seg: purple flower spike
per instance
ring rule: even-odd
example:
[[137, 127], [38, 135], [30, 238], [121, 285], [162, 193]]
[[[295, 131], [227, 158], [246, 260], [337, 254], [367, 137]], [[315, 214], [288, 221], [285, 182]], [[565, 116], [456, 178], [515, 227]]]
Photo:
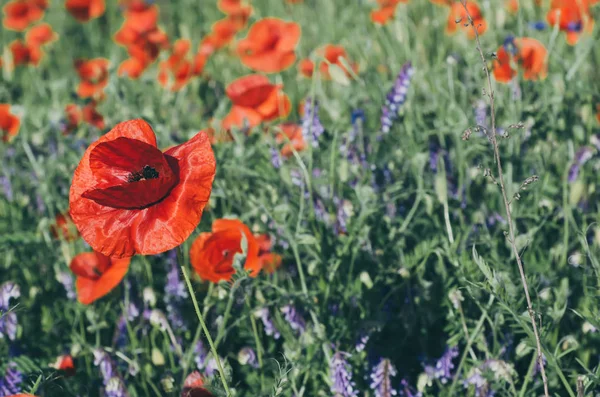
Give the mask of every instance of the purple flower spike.
[[93, 351], [94, 359], [94, 365], [99, 366], [104, 386], [105, 396], [108, 397], [127, 397], [128, 395], [124, 382], [117, 372], [115, 364], [107, 353], [101, 349], [97, 349]]
[[325, 130], [319, 118], [319, 105], [317, 101], [311, 98], [306, 98], [304, 105], [304, 115], [302, 118], [302, 133], [306, 141], [311, 143], [314, 148], [318, 148], [319, 144], [318, 140]]
[[292, 305], [286, 305], [281, 308], [281, 313], [282, 312], [286, 321], [294, 331], [298, 331], [301, 335], [305, 329], [305, 322], [301, 315], [297, 311]]
[[395, 367], [391, 364], [390, 360], [383, 358], [380, 362], [373, 370], [370, 377], [372, 381], [370, 387], [375, 393], [375, 397], [389, 397], [397, 395], [397, 391], [392, 388], [391, 378], [397, 374]]
[[263, 324], [265, 332], [268, 336], [273, 336], [274, 339], [280, 339], [280, 334], [278, 330], [273, 323], [270, 317], [269, 311], [267, 308], [263, 308], [256, 311], [255, 314], [256, 317], [260, 318]]
[[15, 299], [20, 297], [20, 290], [18, 286], [11, 282], [6, 282], [0, 286], [0, 340], [6, 336], [11, 341], [15, 340], [17, 332], [17, 316], [15, 312], [10, 310], [10, 300]]
[[440, 380], [442, 384], [446, 384], [448, 380], [452, 378], [452, 369], [454, 369], [453, 359], [459, 355], [457, 346], [446, 350], [444, 354], [437, 362], [435, 368], [435, 377]]
[[401, 383], [400, 396], [405, 397], [422, 397], [422, 393], [420, 392], [415, 391], [409, 384], [407, 380], [403, 379], [402, 378]]
[[576, 153], [573, 163], [569, 170], [568, 175], [568, 182], [571, 183], [576, 180], [579, 173], [580, 167], [581, 167], [594, 156], [594, 149], [590, 147], [586, 146], [580, 148]]
[[238, 356], [238, 361], [243, 365], [248, 365], [254, 368], [258, 368], [259, 366], [257, 359], [256, 353], [255, 352], [252, 348], [248, 347], [244, 347], [239, 351]]
[[355, 384], [352, 380], [352, 368], [345, 359], [350, 355], [344, 352], [336, 352], [331, 359], [329, 367], [332, 386], [330, 387], [334, 397], [358, 397], [358, 390], [355, 390]]
[[381, 132], [384, 134], [388, 134], [392, 126], [398, 115], [398, 111], [405, 102], [411, 78], [414, 72], [411, 62], [407, 62], [402, 68], [396, 79], [393, 87], [388, 93], [386, 97], [386, 102], [382, 109], [381, 122]]
[[22, 382], [22, 375], [20, 371], [15, 367], [14, 363], [10, 363], [8, 367], [4, 376], [5, 377], [0, 378], [0, 396], [7, 396], [20, 393], [21, 391], [20, 386]]

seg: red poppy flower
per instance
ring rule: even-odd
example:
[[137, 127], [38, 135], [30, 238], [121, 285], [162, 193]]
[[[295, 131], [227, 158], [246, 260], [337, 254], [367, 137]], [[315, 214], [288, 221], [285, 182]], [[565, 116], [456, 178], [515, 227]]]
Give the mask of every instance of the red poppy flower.
[[302, 60], [298, 63], [298, 67], [300, 74], [304, 76], [309, 78], [313, 76], [315, 66], [313, 61], [307, 58]]
[[282, 260], [281, 256], [277, 254], [271, 252], [272, 246], [271, 237], [267, 234], [257, 235], [256, 237], [259, 247], [259, 252], [258, 257], [261, 264], [261, 268], [267, 273], [270, 274], [274, 273], [276, 269], [280, 267]]
[[74, 362], [72, 356], [67, 354], [68, 355], [62, 355], [58, 357], [54, 364], [50, 364], [51, 367], [64, 372], [67, 377], [75, 376], [76, 372]]
[[76, 19], [81, 22], [88, 22], [89, 20], [97, 18], [104, 14], [106, 6], [105, 5], [105, 0], [66, 0], [65, 6], [68, 12]]
[[[468, 20], [467, 14], [463, 5], [459, 2], [455, 2], [451, 4], [450, 13], [448, 17], [446, 31], [450, 34], [455, 33], [459, 26], [466, 29], [467, 37], [471, 39], [475, 39], [475, 32], [471, 26], [464, 26]], [[478, 34], [480, 35], [484, 34], [487, 29], [487, 22], [483, 17], [479, 6], [473, 1], [469, 1], [466, 3], [467, 9], [473, 20], [474, 25], [477, 29]]]
[[188, 82], [192, 75], [192, 62], [186, 58], [188, 52], [191, 46], [190, 40], [185, 39], [181, 39], [176, 41], [173, 47], [171, 56], [166, 60], [159, 64], [159, 68], [158, 81], [161, 86], [170, 88], [173, 91], [177, 91], [184, 87]]
[[146, 68], [146, 64], [139, 59], [134, 57], [131, 57], [121, 62], [117, 72], [119, 76], [125, 76], [130, 78], [135, 79], [139, 78]]
[[71, 103], [72, 104], [67, 104], [65, 108], [66, 120], [64, 127], [62, 131], [64, 135], [70, 134], [72, 132], [78, 127], [83, 119], [83, 115], [81, 110], [79, 106]]
[[25, 37], [25, 41], [28, 46], [40, 46], [48, 44], [57, 40], [59, 35], [55, 33], [50, 25], [46, 23], [42, 23], [28, 30]]
[[261, 122], [273, 120], [279, 117], [285, 117], [290, 113], [291, 105], [289, 98], [281, 90], [282, 86], [271, 84], [265, 76], [253, 74], [240, 78], [229, 84], [226, 89], [226, 93], [233, 103], [230, 113], [223, 119], [222, 126], [226, 129], [233, 127], [243, 128], [244, 126], [253, 127], [259, 125]]
[[204, 382], [201, 375], [198, 371], [194, 371], [185, 378], [182, 392], [180, 397], [210, 397], [213, 395], [204, 388]]
[[[536, 40], [531, 38], [515, 38], [507, 51], [507, 45], [503, 45], [497, 50], [496, 57], [493, 63], [493, 74], [496, 80], [503, 83], [509, 83], [518, 72], [511, 67], [511, 60], [521, 68], [523, 69], [523, 76], [525, 80], [536, 80], [545, 78], [547, 74], [547, 62], [546, 64], [547, 51], [543, 44]], [[515, 52], [511, 57], [511, 52]]]
[[393, 18], [398, 4], [403, 3], [407, 3], [409, 0], [377, 0], [379, 7], [378, 9], [371, 12], [371, 20], [375, 23], [382, 25], [386, 24], [389, 20]]
[[16, 116], [10, 112], [10, 105], [0, 103], [0, 133], [2, 133], [2, 139], [4, 142], [8, 142], [12, 140], [18, 133], [20, 126], [20, 119]]
[[301, 32], [300, 26], [296, 23], [292, 22], [288, 22], [275, 18], [265, 18], [253, 24], [249, 31], [246, 39], [240, 41], [237, 46], [237, 51], [242, 63], [246, 66], [254, 70], [267, 73], [276, 73], [288, 68], [296, 61], [295, 48], [298, 43]]
[[108, 256], [121, 258], [141, 254], [145, 255], [161, 253], [178, 246], [189, 236], [198, 224], [209, 198], [215, 173], [216, 164], [207, 133], [202, 131], [185, 143], [174, 147], [163, 153], [156, 146], [156, 137], [151, 127], [144, 120], [132, 120], [117, 124], [112, 130], [90, 145], [75, 171], [70, 193], [70, 213], [83, 238], [95, 250]]
[[591, 5], [597, 2], [593, 0], [552, 0], [551, 4], [551, 8], [547, 15], [547, 21], [552, 26], [558, 25], [560, 30], [566, 32], [566, 36], [567, 42], [571, 45], [576, 45], [582, 32], [592, 32], [593, 28], [594, 22], [590, 9]]
[[247, 248], [244, 269], [249, 270], [251, 277], [256, 277], [261, 269], [261, 263], [258, 257], [259, 247], [258, 243], [248, 227], [239, 220], [231, 219], [218, 219], [213, 222], [212, 232], [200, 234], [193, 243], [190, 252], [190, 261], [194, 269], [202, 279], [216, 283], [222, 280], [229, 281], [235, 272], [233, 265], [235, 254], [242, 254], [242, 236], [246, 238]]
[[597, 104], [596, 107], [596, 118], [599, 124], [600, 122], [600, 104]]
[[8, 46], [12, 54], [13, 62], [13, 66], [25, 65], [30, 64], [36, 66], [38, 65], [43, 56], [43, 52], [39, 46], [35, 45], [29, 45], [20, 40], [15, 40]]
[[83, 107], [82, 111], [83, 119], [85, 122], [101, 130], [105, 128], [104, 116], [98, 112], [96, 108], [97, 104], [96, 101], [92, 100], [87, 105]]
[[88, 252], [79, 254], [73, 258], [70, 264], [71, 271], [77, 276], [76, 281], [76, 285], [78, 300], [83, 304], [90, 304], [106, 295], [119, 284], [124, 277], [128, 270], [131, 258], [116, 259], [108, 257], [97, 252]]
[[238, 32], [239, 30], [237, 25], [231, 19], [227, 17], [214, 23], [212, 26], [211, 32], [208, 36], [203, 39], [204, 48], [207, 49], [212, 46], [212, 52], [221, 48], [222, 48], [230, 43]]
[[[345, 71], [347, 76], [351, 76], [351, 74], [346, 67], [340, 60], [342, 58], [346, 59], [346, 63], [350, 63], [345, 49], [341, 46], [328, 44], [316, 50], [319, 57], [325, 58], [325, 61], [322, 61], [319, 66], [319, 70], [323, 79], [330, 80], [331, 76], [329, 70], [330, 65], [335, 65]], [[312, 77], [315, 67], [314, 63], [309, 59], [305, 59], [300, 62], [299, 66], [301, 74], [307, 77]], [[358, 73], [358, 65], [354, 63], [351, 63], [351, 67], [354, 73]]]
[[41, 19], [44, 15], [44, 11], [48, 6], [48, 0], [14, 0], [5, 4], [3, 8], [4, 15], [3, 24], [6, 29], [21, 31], [25, 30], [30, 25]]
[[104, 58], [94, 58], [96, 59], [87, 60], [81, 59], [75, 61], [75, 67], [80, 77], [81, 81], [77, 89], [77, 94], [82, 98], [86, 98], [101, 95], [108, 82], [109, 73], [108, 72], [109, 61]]
[[281, 155], [285, 157], [291, 157], [293, 154], [293, 150], [300, 152], [306, 148], [306, 143], [303, 135], [301, 126], [293, 123], [285, 123], [278, 126], [279, 131], [276, 136], [276, 142], [280, 144], [284, 144], [281, 150]]
[[55, 218], [55, 222], [50, 228], [51, 233], [54, 238], [61, 238], [67, 241], [73, 241], [80, 237], [77, 229], [71, 217], [68, 212], [66, 212], [61, 214], [57, 214]]

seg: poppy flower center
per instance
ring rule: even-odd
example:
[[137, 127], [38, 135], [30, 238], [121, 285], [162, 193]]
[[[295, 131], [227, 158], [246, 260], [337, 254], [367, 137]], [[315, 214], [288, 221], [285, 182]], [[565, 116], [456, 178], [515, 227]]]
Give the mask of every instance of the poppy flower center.
[[159, 172], [155, 169], [149, 165], [145, 165], [141, 171], [133, 172], [129, 175], [127, 180], [129, 183], [136, 182], [143, 180], [155, 179], [159, 177]]
[[134, 139], [121, 137], [114, 140], [98, 144], [90, 153], [89, 160], [95, 183], [95, 187], [83, 193], [82, 197], [93, 200], [99, 204], [112, 208], [141, 209], [146, 208], [164, 199], [179, 182], [179, 167], [177, 158], [164, 154], [153, 145]]

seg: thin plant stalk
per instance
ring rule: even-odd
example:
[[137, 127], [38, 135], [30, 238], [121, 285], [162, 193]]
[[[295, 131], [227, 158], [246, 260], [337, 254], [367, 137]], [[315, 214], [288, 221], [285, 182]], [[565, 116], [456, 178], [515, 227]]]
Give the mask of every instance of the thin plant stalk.
[[474, 29], [477, 50], [481, 58], [487, 81], [487, 91], [486, 95], [489, 99], [490, 104], [491, 126], [491, 132], [487, 134], [489, 139], [492, 144], [497, 167], [498, 176], [497, 180], [499, 183], [505, 208], [509, 230], [508, 238], [514, 255], [516, 259], [527, 303], [527, 308], [531, 322], [536, 343], [537, 351], [537, 358], [544, 387], [544, 396], [549, 397], [548, 383], [543, 361], [542, 352], [542, 347], [536, 322], [535, 315], [532, 305], [527, 281], [520, 255], [515, 240], [515, 234], [510, 205], [505, 186], [502, 165], [496, 133], [494, 94], [490, 73], [485, 56], [482, 49], [478, 32], [478, 27], [475, 25], [466, 5], [466, 0], [459, 0], [464, 7], [470, 26]]
[[226, 393], [227, 397], [231, 396], [231, 393], [228, 387], [226, 379], [225, 374], [221, 361], [219, 357], [214, 343], [207, 327], [205, 323], [204, 318], [201, 312], [189, 277], [186, 268], [182, 264], [181, 268], [185, 281], [193, 303], [195, 311], [207, 340], [210, 346], [212, 355], [216, 361], [222, 384]]

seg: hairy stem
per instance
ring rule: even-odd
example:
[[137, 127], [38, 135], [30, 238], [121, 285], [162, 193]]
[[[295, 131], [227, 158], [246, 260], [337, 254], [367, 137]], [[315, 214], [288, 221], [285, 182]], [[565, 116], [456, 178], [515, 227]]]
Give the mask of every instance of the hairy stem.
[[508, 238], [514, 255], [516, 259], [527, 303], [527, 308], [531, 322], [536, 343], [537, 351], [537, 358], [544, 387], [544, 396], [549, 397], [548, 383], [545, 371], [542, 355], [542, 347], [536, 322], [535, 313], [533, 309], [529, 292], [529, 288], [521, 259], [515, 240], [515, 233], [510, 205], [505, 186], [502, 165], [496, 133], [494, 95], [490, 73], [485, 56], [482, 49], [478, 32], [478, 27], [475, 25], [466, 5], [466, 0], [459, 0], [465, 10], [468, 20], [475, 33], [476, 47], [481, 57], [484, 71], [486, 75], [487, 85], [487, 93], [490, 103], [491, 125], [491, 133], [487, 134], [493, 147], [497, 168], [498, 178], [506, 213], [509, 230]]
[[219, 357], [214, 343], [207, 327], [200, 309], [189, 277], [186, 270], [185, 266], [181, 265], [181, 269], [189, 292], [194, 306], [195, 311], [205, 335], [208, 342], [210, 346], [212, 354], [217, 364], [218, 369], [222, 383], [224, 389], [227, 397], [232, 395], [228, 387], [224, 370]]

